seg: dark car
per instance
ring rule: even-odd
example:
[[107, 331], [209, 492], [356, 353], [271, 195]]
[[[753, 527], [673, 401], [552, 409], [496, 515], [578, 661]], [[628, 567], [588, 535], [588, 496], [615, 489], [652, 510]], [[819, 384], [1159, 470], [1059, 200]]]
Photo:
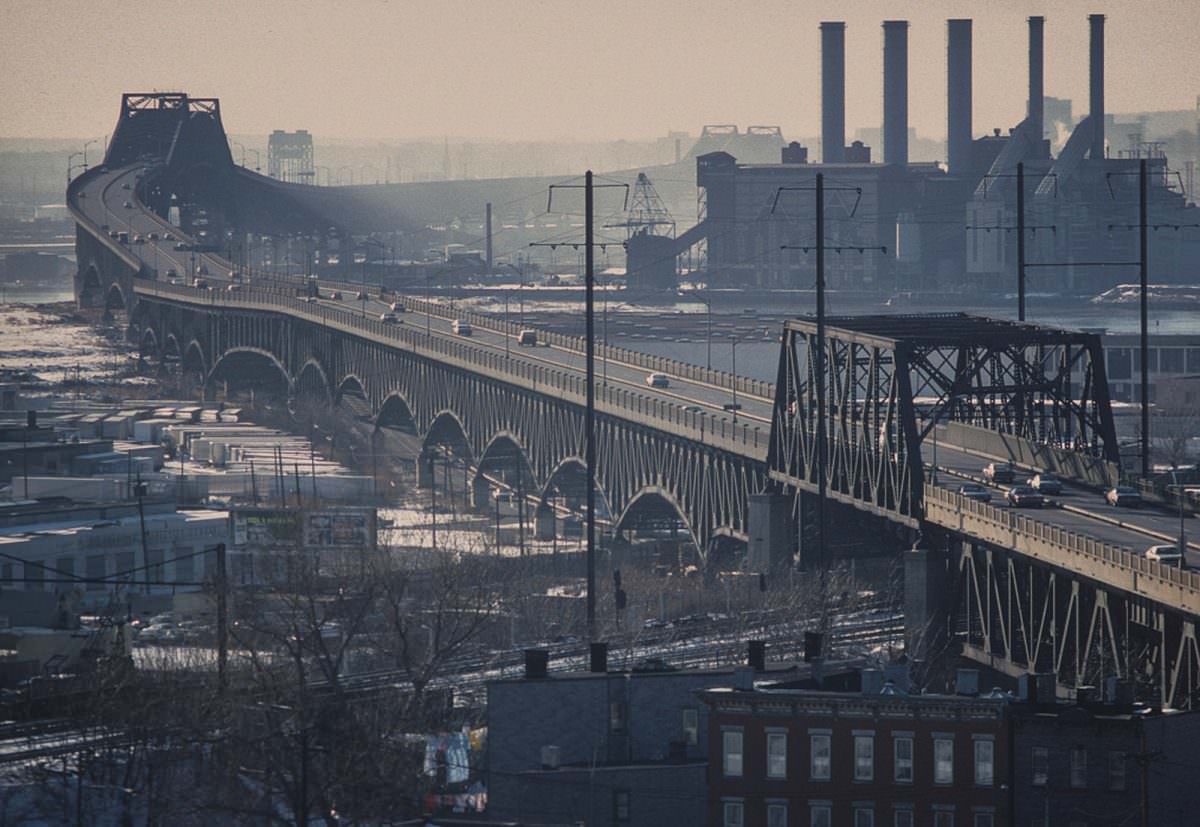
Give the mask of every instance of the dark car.
[[1044, 503], [1044, 498], [1038, 491], [1027, 485], [1018, 485], [1008, 489], [1005, 495], [1006, 500], [1010, 506], [1021, 508], [1041, 508]]
[[1043, 495], [1056, 496], [1061, 495], [1063, 489], [1061, 481], [1057, 477], [1050, 473], [1046, 472], [1041, 472], [1027, 480], [1027, 484]]
[[957, 493], [968, 499], [974, 500], [985, 503], [990, 503], [992, 496], [990, 490], [983, 486], [975, 483], [966, 483], [958, 486]]
[[1016, 470], [1012, 463], [1002, 462], [997, 463], [993, 462], [983, 468], [983, 476], [989, 481], [996, 484], [1011, 484], [1015, 479]]
[[1111, 505], [1118, 507], [1140, 507], [1142, 500], [1140, 493], [1134, 488], [1123, 486], [1118, 486], [1109, 490], [1106, 494], [1106, 501]]

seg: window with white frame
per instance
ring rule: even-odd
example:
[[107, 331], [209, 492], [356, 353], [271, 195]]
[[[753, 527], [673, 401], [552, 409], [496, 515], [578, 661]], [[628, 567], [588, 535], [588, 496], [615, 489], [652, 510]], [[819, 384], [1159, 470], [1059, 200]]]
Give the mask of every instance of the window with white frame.
[[954, 780], [953, 766], [954, 762], [954, 744], [951, 737], [939, 737], [934, 739], [934, 783], [939, 784], [952, 784]]
[[742, 800], [725, 800], [723, 804], [724, 817], [723, 822], [723, 827], [743, 827], [744, 823], [744, 806]]
[[1032, 773], [1031, 784], [1034, 786], [1046, 786], [1048, 782], [1049, 766], [1049, 751], [1047, 747], [1032, 747], [1031, 760]]
[[913, 738], [909, 736], [896, 736], [893, 741], [894, 759], [894, 781], [902, 783], [913, 783]]
[[827, 734], [814, 734], [810, 735], [811, 759], [810, 778], [816, 780], [829, 780], [831, 776], [831, 736]]
[[855, 759], [854, 770], [854, 781], [871, 781], [874, 777], [874, 736], [869, 734], [855, 734], [854, 739], [854, 755]]
[[767, 778], [782, 779], [787, 777], [787, 737], [785, 732], [767, 732]]
[[787, 827], [788, 823], [788, 819], [787, 806], [786, 802], [768, 802], [767, 807], [767, 827]]
[[1070, 787], [1077, 788], [1087, 788], [1087, 752], [1085, 747], [1073, 747], [1070, 751]]
[[810, 803], [810, 823], [811, 827], [831, 827], [832, 821], [832, 805], [828, 802]]
[[694, 708], [684, 708], [682, 711], [682, 732], [685, 743], [689, 745], [696, 745], [698, 741], [698, 710]]
[[979, 786], [992, 786], [994, 781], [994, 740], [990, 738], [978, 737], [974, 740], [974, 770], [975, 784]]
[[741, 729], [727, 729], [722, 732], [723, 744], [723, 771], [725, 776], [743, 776], [743, 733]]

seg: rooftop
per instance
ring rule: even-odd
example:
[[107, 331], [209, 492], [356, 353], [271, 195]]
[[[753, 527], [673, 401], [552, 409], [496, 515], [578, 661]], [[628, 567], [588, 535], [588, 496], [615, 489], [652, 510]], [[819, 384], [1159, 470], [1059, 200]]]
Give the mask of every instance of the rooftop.
[[[952, 313], [884, 314], [828, 317], [826, 321], [827, 334], [847, 338], [867, 338], [889, 347], [901, 342], [928, 345], [948, 345], [966, 342], [1003, 340], [1007, 343], [1027, 341], [1031, 344], [1044, 343], [1080, 343], [1097, 338], [1091, 334], [1021, 322], [956, 312]], [[815, 317], [787, 320], [786, 325], [789, 329], [812, 333], [816, 328]]]

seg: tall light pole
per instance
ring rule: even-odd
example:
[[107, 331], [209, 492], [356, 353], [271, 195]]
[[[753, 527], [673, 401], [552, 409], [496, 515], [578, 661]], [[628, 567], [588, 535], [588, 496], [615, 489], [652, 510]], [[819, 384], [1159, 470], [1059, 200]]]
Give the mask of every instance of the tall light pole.
[[712, 371], [712, 325], [711, 296], [705, 295], [703, 299], [706, 306], [707, 320], [707, 327], [706, 344], [707, 355], [706, 364], [707, 370]]
[[84, 153], [82, 152], [74, 152], [69, 155], [67, 173], [67, 184], [71, 182], [72, 178], [71, 174], [73, 169], [78, 165], [73, 162], [76, 157], [82, 157]]
[[732, 380], [731, 384], [733, 397], [732, 398], [732, 420], [736, 424], [738, 407], [737, 398], [737, 382], [736, 359], [736, 349], [737, 341], [736, 337], [731, 337], [732, 371]]
[[509, 293], [505, 291], [504, 300], [504, 318], [505, 322], [504, 327], [505, 349], [506, 359], [510, 357], [510, 344], [509, 313]]
[[87, 153], [88, 147], [93, 144], [99, 143], [99, 139], [93, 139], [86, 142], [83, 147], [83, 160], [85, 172], [88, 166]]
[[1181, 568], [1186, 568], [1186, 553], [1187, 549], [1185, 525], [1185, 518], [1184, 503], [1185, 493], [1178, 481], [1177, 470], [1175, 466], [1171, 469], [1172, 481], [1172, 485], [1175, 491], [1179, 506], [1179, 537], [1178, 541], [1181, 558]]

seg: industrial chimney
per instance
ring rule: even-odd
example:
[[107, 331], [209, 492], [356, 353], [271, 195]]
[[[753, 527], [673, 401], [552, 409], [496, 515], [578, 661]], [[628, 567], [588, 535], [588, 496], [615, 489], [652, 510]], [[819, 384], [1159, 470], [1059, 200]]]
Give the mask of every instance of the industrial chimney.
[[820, 23], [822, 63], [821, 78], [822, 100], [822, 163], [840, 163], [844, 161], [845, 139], [845, 23], [840, 21], [827, 21]]
[[1105, 16], [1100, 14], [1089, 15], [1090, 33], [1089, 78], [1089, 114], [1092, 120], [1092, 141], [1090, 149], [1090, 157], [1095, 160], [1104, 159], [1105, 152], [1104, 65], [1104, 28]]
[[900, 20], [883, 21], [884, 44], [883, 113], [883, 163], [888, 164], [908, 164], [908, 83], [907, 36], [908, 22]]
[[969, 169], [973, 135], [972, 48], [972, 21], [968, 19], [952, 19], [947, 21], [947, 145], [949, 171], [953, 175], [965, 175]]
[[1031, 121], [1034, 135], [1039, 142], [1045, 137], [1044, 126], [1044, 17], [1031, 15], [1028, 19], [1028, 87], [1027, 116]]

